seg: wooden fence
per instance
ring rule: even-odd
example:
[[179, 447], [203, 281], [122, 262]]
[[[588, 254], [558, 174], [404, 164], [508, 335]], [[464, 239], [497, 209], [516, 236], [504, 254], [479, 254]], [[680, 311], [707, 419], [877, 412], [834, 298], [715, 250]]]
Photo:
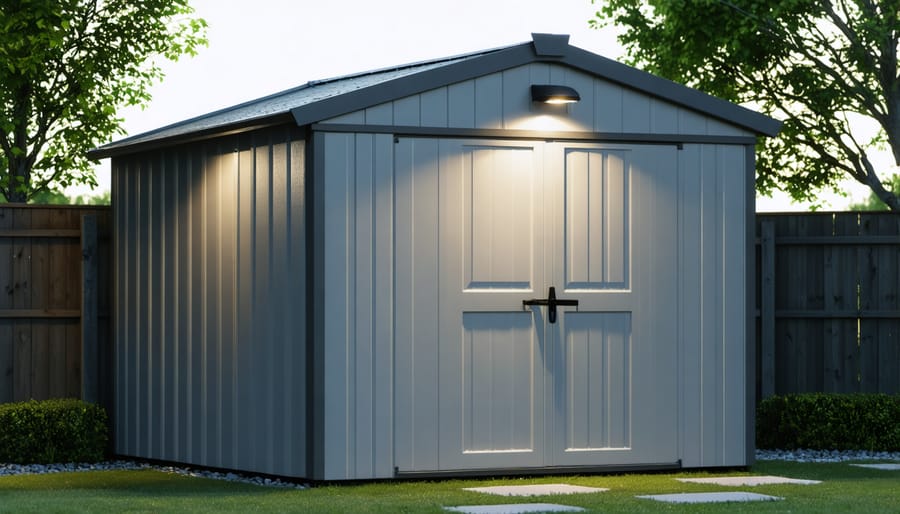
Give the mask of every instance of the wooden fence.
[[108, 405], [112, 395], [108, 386], [111, 371], [109, 349], [110, 272], [111, 248], [109, 240], [110, 211], [109, 207], [41, 206], [14, 206], [0, 203], [0, 403], [36, 399], [76, 397]]
[[900, 240], [900, 215], [891, 213], [806, 213], [802, 214], [766, 214], [757, 216], [757, 292], [758, 324], [757, 397], [798, 392], [867, 392], [900, 393]]

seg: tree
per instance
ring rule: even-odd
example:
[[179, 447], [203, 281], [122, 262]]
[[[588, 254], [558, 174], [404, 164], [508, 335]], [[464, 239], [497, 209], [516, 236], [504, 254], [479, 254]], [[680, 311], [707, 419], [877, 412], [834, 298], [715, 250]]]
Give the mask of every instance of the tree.
[[[883, 211], [888, 209], [887, 205], [883, 202], [872, 192], [864, 202], [851, 204], [847, 209], [851, 211]], [[900, 195], [900, 175], [893, 175], [889, 180], [885, 181], [885, 186], [891, 190], [896, 195]]]
[[[887, 176], [887, 170], [877, 170], [872, 159], [872, 150], [890, 148], [895, 162], [900, 166], [900, 82], [897, 55], [900, 26], [900, 0], [605, 0], [591, 23], [595, 26], [620, 25], [627, 29], [619, 38], [625, 47], [631, 63], [662, 76], [734, 102], [748, 104], [786, 122], [779, 136], [761, 141], [758, 148], [757, 189], [764, 195], [781, 188], [797, 200], [815, 200], [816, 191], [826, 186], [838, 191], [837, 183], [848, 175], [866, 186], [892, 210], [900, 212], [900, 201], [878, 175]], [[874, 136], [860, 134], [866, 119], [879, 128]]]
[[96, 185], [96, 178], [86, 152], [117, 135], [123, 135], [122, 120], [115, 114], [120, 107], [144, 105], [150, 100], [149, 88], [163, 77], [157, 59], [177, 60], [182, 55], [195, 55], [198, 48], [206, 44], [204, 20], [189, 17], [193, 10], [186, 0], [1, 0], [0, 5], [0, 165], [0, 195], [10, 202], [24, 202], [44, 190], [78, 184]]

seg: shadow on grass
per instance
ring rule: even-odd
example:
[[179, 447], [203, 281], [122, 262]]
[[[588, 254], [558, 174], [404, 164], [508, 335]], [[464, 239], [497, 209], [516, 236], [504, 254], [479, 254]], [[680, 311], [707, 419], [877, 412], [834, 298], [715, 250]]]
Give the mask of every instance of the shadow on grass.
[[190, 477], [153, 470], [138, 470], [136, 471], [90, 471], [40, 475], [22, 475], [3, 478], [0, 482], [0, 491], [47, 491], [102, 490], [112, 493], [159, 496], [163, 492], [166, 496], [188, 496], [195, 497], [207, 495], [219, 497], [231, 495], [270, 494], [274, 488], [195, 477]]

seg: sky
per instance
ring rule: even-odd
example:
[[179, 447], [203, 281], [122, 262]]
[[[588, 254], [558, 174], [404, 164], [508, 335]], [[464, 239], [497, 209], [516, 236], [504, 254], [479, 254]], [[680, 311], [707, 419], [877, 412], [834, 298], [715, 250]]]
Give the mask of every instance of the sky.
[[[582, 0], [192, 0], [196, 16], [207, 20], [209, 45], [192, 58], [184, 57], [176, 63], [160, 62], [167, 77], [151, 90], [152, 102], [144, 109], [132, 108], [120, 110], [128, 135], [134, 135], [176, 122], [317, 80], [407, 63], [455, 55], [530, 41], [532, 32], [570, 34], [570, 44], [621, 61], [625, 52], [616, 40], [615, 27], [595, 30], [588, 23], [600, 6]], [[784, 194], [772, 199], [758, 198], [757, 210], [807, 210], [808, 206], [791, 204]], [[109, 188], [109, 164], [107, 159], [98, 171], [101, 188]], [[853, 188], [851, 200], [861, 200], [868, 196], [866, 188]], [[836, 196], [826, 207], [840, 209], [850, 201]]]

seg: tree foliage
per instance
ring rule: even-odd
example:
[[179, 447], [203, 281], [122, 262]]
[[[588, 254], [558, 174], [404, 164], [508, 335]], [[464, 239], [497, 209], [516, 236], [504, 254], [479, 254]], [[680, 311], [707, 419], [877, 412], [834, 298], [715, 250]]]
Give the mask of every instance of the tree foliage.
[[[888, 210], [887, 205], [872, 192], [871, 192], [865, 201], [858, 203], [851, 204], [847, 209], [851, 211], [883, 211]], [[895, 195], [900, 196], [900, 175], [895, 174], [891, 178], [884, 181], [885, 187], [894, 193]]]
[[[757, 165], [757, 189], [765, 195], [781, 188], [797, 200], [815, 200], [816, 191], [826, 186], [837, 190], [838, 181], [848, 176], [869, 187], [875, 195], [894, 211], [900, 211], [899, 199], [880, 179], [888, 174], [872, 163], [872, 150], [891, 148], [895, 162], [900, 166], [900, 81], [897, 63], [898, 36], [900, 32], [900, 0], [593, 0], [602, 6], [591, 23], [595, 26], [615, 24], [627, 29], [620, 37], [632, 63], [651, 72], [729, 100], [751, 106], [786, 121], [780, 136], [760, 141]], [[873, 137], [860, 135], [859, 127], [868, 118], [880, 129]]]
[[204, 20], [189, 17], [193, 10], [186, 0], [1, 0], [0, 5], [0, 165], [0, 195], [13, 202], [24, 202], [42, 190], [78, 184], [96, 185], [96, 177], [86, 152], [117, 135], [124, 134], [117, 112], [120, 107], [144, 105], [150, 100], [149, 88], [163, 77], [158, 59], [176, 60], [183, 55], [194, 55], [199, 47], [206, 44]]

